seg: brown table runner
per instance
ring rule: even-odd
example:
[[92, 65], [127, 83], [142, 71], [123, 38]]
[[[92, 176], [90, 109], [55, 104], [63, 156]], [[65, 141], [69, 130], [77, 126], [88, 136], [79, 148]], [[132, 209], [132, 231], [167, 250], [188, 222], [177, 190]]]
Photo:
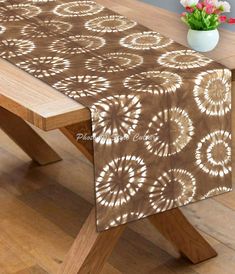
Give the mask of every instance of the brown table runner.
[[[94, 142], [95, 184], [97, 215], [97, 227], [99, 231], [150, 215], [231, 190], [231, 72], [219, 64], [201, 55], [178, 44], [158, 33], [152, 31], [91, 1], [24, 0], [0, 0], [0, 56], [82, 104], [91, 110]], [[78, 139], [82, 138], [78, 131]]]

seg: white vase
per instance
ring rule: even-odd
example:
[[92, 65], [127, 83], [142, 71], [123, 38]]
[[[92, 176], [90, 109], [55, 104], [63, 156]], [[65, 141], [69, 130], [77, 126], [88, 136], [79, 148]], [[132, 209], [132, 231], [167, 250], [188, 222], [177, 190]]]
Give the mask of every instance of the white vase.
[[213, 50], [217, 46], [220, 37], [218, 29], [206, 31], [201, 31], [189, 29], [187, 38], [189, 46], [193, 49], [200, 52], [208, 52]]

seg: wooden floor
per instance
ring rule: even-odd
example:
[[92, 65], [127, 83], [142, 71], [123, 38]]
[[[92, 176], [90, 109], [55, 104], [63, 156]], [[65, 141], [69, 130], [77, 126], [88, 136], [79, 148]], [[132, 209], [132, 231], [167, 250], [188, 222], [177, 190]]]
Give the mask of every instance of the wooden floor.
[[[40, 132], [65, 160], [49, 166], [40, 167], [34, 164], [30, 160], [4, 133], [0, 131], [0, 261], [0, 274], [54, 274], [57, 270], [91, 208], [92, 194], [86, 190], [92, 187], [93, 183], [92, 167], [86, 159], [78, 152], [74, 148], [58, 130], [48, 133]], [[193, 267], [187, 260], [177, 259], [178, 255], [166, 241], [162, 239], [149, 223], [143, 221], [130, 224], [111, 256], [102, 273], [107, 274], [116, 274], [121, 273], [132, 274], [171, 274], [175, 273], [184, 274], [234, 274], [235, 264], [235, 192], [186, 206], [183, 211], [219, 253], [218, 257]], [[74, 193], [79, 192], [80, 196]]]

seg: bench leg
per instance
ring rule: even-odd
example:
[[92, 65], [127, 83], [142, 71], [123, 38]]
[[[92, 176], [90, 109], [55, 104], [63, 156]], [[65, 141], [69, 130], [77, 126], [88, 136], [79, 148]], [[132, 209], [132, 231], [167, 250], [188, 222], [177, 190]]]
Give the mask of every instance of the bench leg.
[[63, 134], [71, 141], [86, 158], [92, 163], [93, 163], [93, 144], [91, 140], [87, 140], [79, 139], [76, 137], [78, 136], [77, 133], [89, 136], [91, 136], [91, 121], [83, 121], [85, 122], [80, 122], [80, 123], [65, 127], [60, 129]]
[[59, 270], [58, 274], [98, 274], [102, 269], [106, 261], [110, 255], [117, 242], [119, 238], [122, 234], [125, 228], [125, 225], [119, 226], [115, 228], [102, 232], [96, 232], [95, 215], [95, 209], [93, 208], [90, 214], [84, 224], [73, 244], [64, 261], [61, 268]]
[[56, 162], [62, 159], [59, 156], [40, 136], [23, 120], [14, 114], [5, 109], [0, 106], [0, 127], [21, 149], [30, 157], [40, 165], [44, 165], [55, 162]]
[[209, 244], [197, 231], [189, 222], [185, 216], [182, 213], [179, 208], [170, 210], [148, 217], [148, 219], [165, 238], [170, 241], [181, 254], [189, 259], [192, 263], [196, 264], [211, 258], [217, 256], [216, 252]]

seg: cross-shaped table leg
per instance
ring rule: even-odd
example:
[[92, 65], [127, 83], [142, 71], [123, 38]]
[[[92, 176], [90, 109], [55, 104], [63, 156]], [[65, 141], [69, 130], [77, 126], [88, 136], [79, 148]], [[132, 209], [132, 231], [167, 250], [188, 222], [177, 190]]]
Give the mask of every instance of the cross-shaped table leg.
[[[125, 228], [125, 225], [121, 226], [102, 232], [97, 232], [95, 222], [95, 209], [93, 209], [82, 228], [68, 254], [64, 261], [62, 266], [58, 273], [59, 274], [85, 274], [89, 273], [94, 274], [99, 274], [105, 262], [111, 253], [114, 247]], [[181, 213], [180, 209], [176, 208], [165, 212], [148, 217], [148, 219], [165, 238], [170, 241], [179, 252], [190, 260], [194, 264], [198, 263], [214, 257], [218, 254], [201, 235], [196, 230], [188, 221], [185, 216]], [[87, 143], [83, 141], [77, 142], [76, 135], [79, 132], [91, 134], [91, 126], [90, 121], [87, 121], [61, 129], [61, 130], [70, 141], [93, 163], [92, 144], [88, 141]]]

